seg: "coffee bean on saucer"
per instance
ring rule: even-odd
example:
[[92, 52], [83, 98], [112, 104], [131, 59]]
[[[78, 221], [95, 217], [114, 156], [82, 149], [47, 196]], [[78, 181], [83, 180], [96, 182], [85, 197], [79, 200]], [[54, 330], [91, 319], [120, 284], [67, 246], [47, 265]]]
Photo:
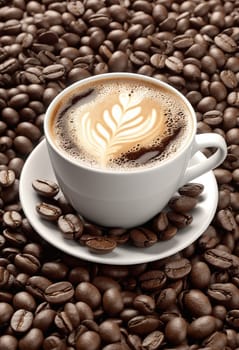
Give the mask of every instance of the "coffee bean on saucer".
[[48, 180], [42, 179], [37, 179], [32, 181], [32, 186], [36, 192], [43, 196], [48, 197], [54, 197], [59, 191], [59, 186], [54, 182]]
[[177, 233], [178, 232], [178, 228], [177, 227], [172, 225], [168, 225], [168, 227], [164, 230], [160, 232], [159, 233], [159, 240], [162, 241], [169, 240], [174, 237]]
[[144, 247], [149, 247], [156, 243], [158, 240], [158, 238], [156, 234], [152, 231], [146, 228], [142, 227], [138, 227], [131, 230], [130, 229], [129, 235], [133, 245], [143, 248]]
[[194, 197], [182, 195], [178, 196], [173, 196], [168, 203], [169, 208], [177, 212], [181, 213], [185, 213], [189, 212], [195, 207], [197, 203], [197, 199]]
[[153, 227], [156, 232], [161, 231], [159, 232], [166, 230], [169, 224], [167, 215], [166, 211], [163, 211], [160, 213], [154, 218], [153, 223]]
[[83, 231], [83, 224], [81, 220], [77, 215], [68, 213], [70, 214], [62, 215], [58, 218], [58, 219], [57, 223], [60, 230], [63, 234], [64, 238], [69, 239], [74, 239], [78, 240], [80, 237]]
[[178, 192], [182, 195], [193, 197], [198, 197], [202, 192], [204, 188], [204, 186], [202, 184], [198, 183], [189, 183], [179, 188]]
[[101, 236], [96, 236], [98, 237], [91, 238], [86, 241], [86, 245], [91, 252], [99, 254], [104, 254], [108, 253], [112, 251], [116, 248], [117, 245], [115, 240], [107, 237]]
[[41, 202], [36, 205], [36, 209], [39, 215], [43, 218], [49, 221], [56, 221], [62, 213], [61, 209], [57, 206], [45, 202]]
[[172, 225], [177, 227], [179, 229], [185, 228], [186, 226], [190, 225], [193, 220], [193, 218], [191, 214], [187, 213], [180, 213], [173, 211], [169, 211], [167, 214], [168, 218]]

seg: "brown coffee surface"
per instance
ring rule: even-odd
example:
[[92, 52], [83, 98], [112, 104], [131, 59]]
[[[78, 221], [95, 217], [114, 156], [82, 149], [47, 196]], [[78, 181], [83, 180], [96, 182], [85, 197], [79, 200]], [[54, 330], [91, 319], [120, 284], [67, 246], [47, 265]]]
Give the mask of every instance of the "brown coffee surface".
[[111, 78], [106, 80], [100, 80], [93, 85], [89, 83], [69, 94], [64, 99], [56, 108], [55, 115], [52, 125], [52, 132], [56, 144], [72, 158], [78, 161], [98, 168], [121, 169], [130, 169], [141, 166], [145, 167], [152, 166], [156, 162], [164, 160], [170, 157], [186, 143], [192, 126], [191, 116], [185, 104], [175, 95], [163, 87], [159, 87], [150, 83], [142, 83], [135, 79]]

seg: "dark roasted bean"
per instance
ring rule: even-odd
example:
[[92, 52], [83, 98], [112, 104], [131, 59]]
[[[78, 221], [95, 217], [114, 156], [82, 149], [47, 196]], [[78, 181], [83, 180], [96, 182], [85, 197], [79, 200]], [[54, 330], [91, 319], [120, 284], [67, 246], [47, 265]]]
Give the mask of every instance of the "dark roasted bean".
[[231, 254], [223, 251], [219, 249], [209, 249], [204, 253], [204, 257], [207, 262], [213, 266], [217, 267], [221, 269], [225, 269], [225, 270], [231, 267], [235, 264], [237, 263], [238, 264], [237, 258]]
[[185, 258], [183, 258], [181, 259], [166, 263], [165, 268], [165, 273], [167, 276], [168, 277], [172, 279], [178, 279], [184, 277], [190, 273], [191, 269], [191, 264], [189, 260]]
[[170, 342], [176, 345], [176, 344], [180, 344], [186, 339], [187, 331], [187, 323], [184, 318], [180, 317], [176, 317], [172, 319], [166, 324], [165, 332], [165, 336], [169, 342]]
[[74, 239], [78, 240], [82, 234], [83, 230], [83, 224], [81, 220], [77, 215], [71, 214], [65, 214], [67, 215], [63, 215], [58, 218], [58, 226], [60, 230], [63, 234], [66, 239]]
[[91, 252], [98, 254], [104, 254], [108, 253], [112, 251], [116, 248], [116, 240], [108, 237], [103, 237], [99, 236], [97, 237], [93, 237], [86, 240], [86, 245]]
[[16, 228], [20, 226], [21, 226], [22, 221], [22, 217], [20, 213], [16, 211], [12, 210], [13, 211], [5, 211], [5, 213], [3, 215], [3, 221], [5, 225], [10, 227], [12, 228]]
[[155, 315], [146, 315], [144, 316], [137, 316], [130, 319], [128, 323], [128, 326], [130, 333], [144, 335], [146, 335], [154, 331], [159, 328], [162, 324], [158, 317]]
[[33, 320], [33, 315], [31, 312], [24, 309], [18, 309], [12, 316], [10, 321], [11, 327], [16, 333], [24, 333], [29, 330], [32, 324]]
[[139, 279], [140, 285], [142, 289], [148, 291], [146, 290], [152, 291], [161, 289], [165, 284], [166, 282], [166, 277], [163, 271], [155, 270], [149, 270], [151, 271], [147, 271], [140, 275]]
[[70, 282], [66, 281], [62, 281], [49, 285], [44, 291], [45, 300], [53, 304], [61, 304], [71, 300], [74, 294], [74, 290], [72, 285]]
[[168, 204], [171, 209], [177, 212], [182, 213], [186, 213], [190, 211], [195, 207], [197, 203], [197, 199], [196, 198], [191, 196], [182, 195], [180, 196], [175, 196], [171, 198]]
[[4, 187], [6, 187], [10, 186], [14, 183], [15, 179], [15, 174], [13, 170], [9, 169], [10, 170], [1, 170], [0, 173], [0, 185]]
[[51, 221], [56, 221], [59, 217], [61, 214], [61, 210], [59, 207], [49, 203], [44, 202], [40, 202], [42, 203], [37, 204], [36, 209], [40, 216], [45, 219]]
[[132, 244], [138, 247], [148, 247], [152, 245], [156, 242], [158, 241], [157, 236], [154, 232], [142, 227], [137, 228], [131, 229], [129, 233]]
[[75, 297], [77, 301], [80, 301], [85, 303], [90, 307], [93, 309], [95, 309], [100, 305], [101, 301], [101, 295], [99, 291], [92, 283], [88, 282], [81, 282], [76, 286], [75, 293]]
[[46, 197], [54, 197], [59, 191], [59, 186], [54, 182], [47, 180], [41, 179], [37, 179], [32, 182], [32, 187], [40, 194]]

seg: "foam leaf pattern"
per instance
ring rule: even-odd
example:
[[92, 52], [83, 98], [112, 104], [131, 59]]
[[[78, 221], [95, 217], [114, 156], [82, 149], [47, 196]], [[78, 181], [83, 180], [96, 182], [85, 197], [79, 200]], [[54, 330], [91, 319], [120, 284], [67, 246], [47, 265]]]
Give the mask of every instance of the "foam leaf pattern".
[[155, 134], [155, 128], [157, 121], [157, 112], [155, 108], [152, 108], [151, 112], [147, 115], [143, 115], [140, 103], [143, 98], [142, 95], [140, 98], [136, 96], [132, 97], [127, 94], [119, 94], [118, 103], [114, 104], [111, 109], [104, 110], [103, 115], [98, 120], [96, 124], [94, 121], [94, 116], [92, 112], [86, 112], [80, 120], [79, 136], [81, 139], [81, 144], [83, 144], [87, 152], [94, 156], [99, 162], [101, 166], [106, 166], [110, 159], [113, 159], [123, 153], [125, 146], [133, 147], [135, 144], [143, 142], [146, 138], [148, 139]]

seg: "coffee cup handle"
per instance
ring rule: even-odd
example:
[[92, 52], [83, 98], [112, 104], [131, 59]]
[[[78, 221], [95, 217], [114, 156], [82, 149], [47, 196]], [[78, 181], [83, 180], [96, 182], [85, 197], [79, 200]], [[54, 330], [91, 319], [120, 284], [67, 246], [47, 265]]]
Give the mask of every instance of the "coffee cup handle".
[[185, 173], [182, 179], [179, 187], [193, 180], [203, 174], [215, 168], [223, 162], [226, 157], [227, 153], [227, 146], [225, 141], [222, 136], [218, 134], [208, 133], [201, 134], [197, 135], [196, 134], [194, 148], [193, 146], [191, 157], [198, 151], [210, 147], [217, 148], [216, 152], [207, 158], [201, 159], [195, 164], [192, 165], [187, 168]]

